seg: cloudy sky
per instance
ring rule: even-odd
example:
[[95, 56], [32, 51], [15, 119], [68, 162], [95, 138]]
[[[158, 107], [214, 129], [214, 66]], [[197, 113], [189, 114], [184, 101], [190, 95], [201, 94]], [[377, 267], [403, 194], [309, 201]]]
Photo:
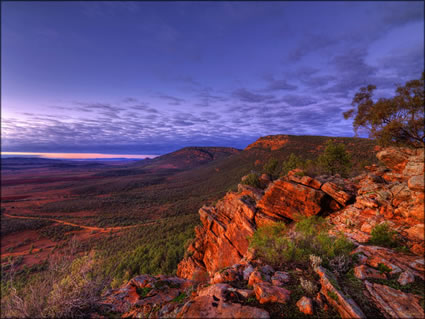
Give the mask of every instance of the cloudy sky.
[[341, 113], [349, 108], [354, 93], [363, 85], [377, 84], [379, 97], [391, 94], [397, 84], [419, 77], [424, 68], [424, 2], [247, 2], [158, 2], [2, 2], [1, 26], [2, 126], [2, 151], [41, 152], [83, 152], [138, 154], [159, 154], [190, 145], [207, 145], [243, 147], [264, 135], [277, 134], [353, 136], [351, 121], [344, 120]]

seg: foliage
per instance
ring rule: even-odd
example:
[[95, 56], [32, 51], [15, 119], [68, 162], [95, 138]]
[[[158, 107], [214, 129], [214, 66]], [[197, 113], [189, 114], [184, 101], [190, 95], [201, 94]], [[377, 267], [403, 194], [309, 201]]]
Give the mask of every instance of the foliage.
[[303, 278], [301, 277], [299, 278], [301, 287], [303, 288], [305, 292], [311, 296], [313, 296], [317, 293], [318, 289], [317, 285], [313, 282]]
[[297, 168], [303, 168], [304, 164], [304, 163], [298, 156], [293, 153], [291, 153], [288, 158], [287, 160], [282, 163], [282, 175], [287, 175], [289, 171], [290, 171]]
[[184, 301], [187, 296], [186, 293], [182, 292], [184, 293], [179, 293], [179, 295], [172, 300], [172, 302], [181, 303]]
[[353, 127], [357, 135], [359, 128], [364, 128], [369, 132], [369, 136], [375, 138], [382, 145], [408, 145], [416, 147], [423, 147], [425, 139], [424, 128], [424, 71], [421, 78], [406, 82], [404, 86], [400, 85], [396, 88], [395, 95], [391, 98], [380, 98], [374, 102], [373, 95], [376, 86], [370, 85], [361, 88], [355, 95], [352, 102], [353, 108], [343, 114], [345, 119], [354, 117]]
[[390, 268], [384, 264], [382, 263], [378, 263], [378, 267], [377, 267], [381, 274], [382, 273], [389, 273], [391, 272], [391, 268]]
[[11, 233], [27, 230], [36, 230], [52, 224], [52, 222], [47, 220], [22, 219], [14, 219], [2, 216], [1, 219], [1, 236], [5, 236]]
[[332, 237], [327, 234], [329, 226], [323, 218], [315, 217], [306, 218], [296, 223], [294, 232], [288, 232], [284, 223], [277, 223], [259, 228], [252, 237], [249, 245], [256, 250], [258, 256], [267, 263], [275, 267], [279, 268], [288, 263], [294, 263], [302, 267], [309, 267], [310, 255], [315, 255], [321, 258], [324, 265], [327, 266], [332, 259], [343, 254], [348, 257], [353, 248], [353, 244], [347, 240], [344, 236]]
[[43, 228], [38, 231], [40, 234], [53, 241], [57, 242], [65, 239], [70, 238], [71, 234], [67, 234], [70, 233], [68, 232], [81, 230], [81, 228], [75, 226], [63, 224], [56, 224], [58, 225], [54, 225], [48, 226]]
[[335, 143], [331, 140], [326, 141], [326, 147], [323, 154], [318, 157], [318, 163], [325, 172], [334, 175], [338, 173], [343, 176], [347, 176], [351, 167], [351, 156], [346, 152], [345, 145], [341, 143]]
[[257, 174], [255, 173], [249, 173], [241, 182], [241, 183], [246, 185], [258, 188], [261, 188], [261, 183]]
[[280, 173], [281, 168], [280, 170], [279, 162], [276, 158], [272, 157], [274, 158], [270, 158], [267, 163], [263, 166], [263, 170], [266, 174], [270, 175], [272, 179], [274, 179], [278, 177]]
[[8, 282], [7, 294], [2, 290], [2, 315], [6, 317], [25, 317], [29, 318], [52, 317], [64, 317], [69, 318], [86, 317], [88, 313], [95, 310], [97, 302], [101, 292], [106, 282], [97, 277], [93, 276], [93, 269], [96, 268], [96, 261], [92, 255], [87, 255], [74, 259], [59, 257], [51, 258], [50, 263], [45, 270], [38, 270], [38, 275], [32, 276], [28, 273], [21, 279], [26, 281], [24, 287], [18, 288], [15, 276], [11, 276]]
[[383, 223], [375, 226], [372, 230], [371, 234], [371, 238], [369, 242], [370, 244], [382, 246], [392, 248], [399, 246], [399, 242], [396, 237], [397, 233], [396, 231], [391, 230], [388, 224], [387, 223]]

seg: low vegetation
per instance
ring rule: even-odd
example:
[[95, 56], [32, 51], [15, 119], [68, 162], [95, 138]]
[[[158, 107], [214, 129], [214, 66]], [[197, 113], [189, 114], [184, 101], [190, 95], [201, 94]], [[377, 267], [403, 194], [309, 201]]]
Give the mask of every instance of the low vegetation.
[[51, 240], [56, 242], [68, 239], [72, 236], [69, 232], [81, 230], [81, 228], [76, 226], [60, 224], [55, 224], [57, 225], [52, 225], [44, 227], [37, 231], [41, 234], [41, 235]]
[[249, 173], [241, 182], [242, 184], [258, 188], [261, 188], [261, 183], [257, 174], [255, 173]]
[[390, 229], [390, 227], [387, 223], [384, 223], [377, 225], [372, 229], [371, 236], [369, 243], [375, 245], [382, 246], [390, 248], [395, 248], [400, 246], [401, 244], [397, 237], [397, 232]]
[[250, 246], [255, 249], [259, 257], [272, 266], [279, 268], [290, 265], [296, 265], [300, 267], [308, 268], [311, 254], [319, 257], [324, 265], [332, 268], [335, 263], [335, 259], [345, 255], [348, 264], [349, 260], [349, 254], [355, 246], [342, 235], [335, 237], [328, 235], [329, 226], [324, 218], [315, 216], [303, 219], [297, 222], [293, 230], [288, 229], [288, 226], [281, 222], [259, 228], [254, 234], [251, 239]]

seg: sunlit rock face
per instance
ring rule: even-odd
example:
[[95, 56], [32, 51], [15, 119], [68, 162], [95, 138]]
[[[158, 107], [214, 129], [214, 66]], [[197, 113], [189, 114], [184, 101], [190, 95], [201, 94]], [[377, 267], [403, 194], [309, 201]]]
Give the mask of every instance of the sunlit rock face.
[[[293, 170], [286, 176], [272, 182], [268, 180], [263, 189], [240, 184], [237, 192], [229, 192], [214, 206], [204, 206], [199, 211], [201, 225], [195, 228], [195, 238], [189, 246], [184, 258], [178, 266], [177, 277], [143, 275], [135, 278], [121, 288], [108, 293], [101, 304], [129, 317], [150, 316], [186, 318], [197, 317], [270, 318], [269, 307], [274, 304], [292, 304], [305, 314], [313, 314], [331, 309], [343, 318], [365, 318], [372, 307], [386, 318], [411, 318], [424, 317], [424, 311], [420, 304], [420, 296], [402, 291], [381, 283], [394, 278], [403, 288], [425, 279], [424, 244], [424, 186], [423, 149], [417, 150], [390, 148], [381, 150], [377, 155], [384, 165], [367, 167], [368, 172], [350, 180], [339, 177], [307, 177], [299, 170]], [[357, 247], [350, 253], [357, 256], [352, 265], [353, 275], [361, 284], [362, 293], [368, 300], [368, 308], [357, 302], [341, 287], [340, 278], [322, 266], [315, 266], [317, 295], [292, 298], [293, 290], [305, 276], [304, 271], [287, 272], [274, 269], [256, 257], [254, 252], [249, 249], [249, 239], [258, 227], [279, 221], [288, 222], [295, 221], [302, 217], [316, 215], [324, 216], [332, 226], [330, 235], [344, 234]], [[375, 227], [384, 222], [401, 238], [409, 253], [378, 246], [371, 246], [369, 242]]]

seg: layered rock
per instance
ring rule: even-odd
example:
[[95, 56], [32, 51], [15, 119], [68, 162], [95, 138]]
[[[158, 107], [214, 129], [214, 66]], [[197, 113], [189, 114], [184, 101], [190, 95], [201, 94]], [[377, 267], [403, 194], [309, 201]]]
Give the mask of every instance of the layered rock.
[[[368, 172], [350, 180], [339, 176], [329, 177], [323, 176], [315, 178], [304, 176], [302, 171], [294, 170], [284, 177], [272, 182], [264, 175], [261, 180], [265, 190], [240, 184], [237, 192], [230, 192], [214, 206], [204, 206], [198, 211], [202, 225], [195, 228], [196, 237], [189, 246], [185, 257], [178, 266], [178, 277], [152, 276], [138, 276], [121, 288], [108, 293], [104, 298], [102, 305], [127, 317], [165, 317], [188, 318], [198, 317], [231, 318], [269, 318], [268, 305], [275, 303], [293, 303], [303, 314], [312, 314], [319, 309], [325, 311], [332, 307], [343, 318], [365, 318], [368, 310], [361, 308], [338, 282], [340, 278], [322, 266], [314, 268], [321, 282], [314, 284], [321, 289], [315, 298], [304, 297], [296, 300], [291, 299], [291, 288], [287, 287], [301, 281], [303, 270], [289, 273], [281, 270], [276, 271], [258, 259], [253, 259], [254, 253], [249, 250], [249, 239], [257, 228], [278, 221], [290, 222], [304, 216], [323, 215], [333, 226], [329, 233], [336, 235], [342, 233], [357, 246], [351, 253], [356, 255], [353, 271], [372, 307], [388, 318], [404, 317], [409, 318], [424, 317], [424, 312], [420, 304], [420, 297], [391, 287], [389, 280], [398, 282], [403, 289], [416, 282], [425, 280], [424, 245], [424, 185], [423, 150], [389, 148], [381, 151], [377, 156], [386, 166], [375, 165], [368, 167]], [[369, 245], [374, 227], [385, 222], [414, 254], [401, 253], [392, 249]]]
[[354, 204], [346, 207], [328, 217], [335, 226], [334, 232], [339, 231], [358, 243], [365, 243], [370, 240], [372, 230], [378, 225], [384, 223], [388, 224], [391, 230], [395, 231], [406, 241], [405, 243], [412, 252], [420, 255], [424, 255], [424, 167], [423, 163], [424, 153], [423, 149], [411, 150], [413, 149], [387, 148], [378, 153], [377, 157], [387, 166], [381, 167], [375, 165], [367, 168], [370, 172], [356, 178], [357, 192]]
[[297, 175], [298, 171], [294, 170], [287, 176], [268, 184], [267, 189], [263, 191], [247, 185], [238, 185], [238, 192], [230, 192], [213, 207], [204, 206], [198, 211], [202, 225], [195, 228], [196, 238], [189, 246], [187, 255], [179, 265], [177, 273], [181, 277], [191, 279], [199, 273], [206, 272], [210, 275], [218, 270], [239, 262], [248, 253], [249, 239], [257, 228], [262, 226], [280, 221], [296, 220], [303, 217], [321, 214], [326, 214], [341, 208], [349, 202], [353, 196], [348, 190], [329, 182], [323, 184], [319, 181], [310, 177]]

